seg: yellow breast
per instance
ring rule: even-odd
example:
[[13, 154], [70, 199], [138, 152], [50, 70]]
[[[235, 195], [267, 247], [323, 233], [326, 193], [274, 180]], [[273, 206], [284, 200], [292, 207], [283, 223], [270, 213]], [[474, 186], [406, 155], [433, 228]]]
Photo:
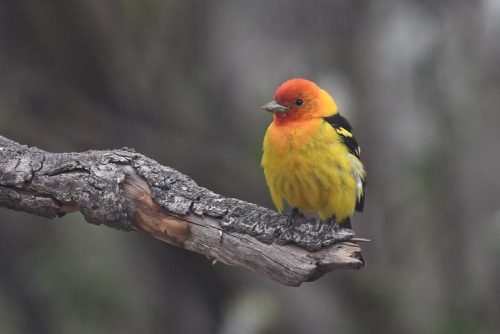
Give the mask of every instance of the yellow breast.
[[343, 144], [334, 129], [321, 118], [314, 118], [304, 122], [281, 125], [271, 124], [268, 129], [264, 141], [264, 151], [262, 161], [262, 165], [273, 202], [278, 210], [282, 213], [284, 206], [283, 199], [287, 201], [290, 205], [299, 209], [303, 212], [317, 212], [323, 220], [335, 216], [339, 222], [353, 214], [355, 207], [357, 190], [348, 150]]

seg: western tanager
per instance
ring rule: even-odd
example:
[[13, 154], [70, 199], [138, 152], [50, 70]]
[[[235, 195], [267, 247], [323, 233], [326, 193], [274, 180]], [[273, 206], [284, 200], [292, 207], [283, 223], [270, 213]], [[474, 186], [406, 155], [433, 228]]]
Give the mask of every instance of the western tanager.
[[334, 99], [325, 91], [309, 80], [301, 79], [292, 79], [285, 82], [276, 90], [273, 101], [263, 106], [264, 110], [274, 113], [273, 120], [268, 128], [264, 139], [262, 165], [273, 202], [279, 212], [283, 212], [285, 199], [294, 209], [294, 213], [315, 212], [323, 220], [334, 218], [338, 224], [343, 223], [350, 227], [350, 218], [355, 210], [362, 211], [365, 195], [365, 186], [366, 174], [360, 158], [360, 150], [349, 123], [339, 112]]

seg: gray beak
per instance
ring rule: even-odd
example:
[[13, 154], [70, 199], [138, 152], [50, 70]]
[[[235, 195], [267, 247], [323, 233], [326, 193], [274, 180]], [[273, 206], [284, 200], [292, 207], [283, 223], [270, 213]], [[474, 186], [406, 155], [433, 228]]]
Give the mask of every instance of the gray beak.
[[278, 113], [282, 113], [286, 111], [287, 109], [287, 107], [280, 104], [275, 101], [272, 101], [262, 106], [262, 109], [269, 112]]

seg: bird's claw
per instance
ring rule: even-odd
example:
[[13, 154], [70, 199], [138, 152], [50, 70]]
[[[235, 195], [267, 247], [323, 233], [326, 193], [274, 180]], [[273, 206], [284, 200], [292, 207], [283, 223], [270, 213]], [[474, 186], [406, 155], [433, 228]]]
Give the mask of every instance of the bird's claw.
[[291, 214], [288, 216], [287, 221], [287, 226], [288, 228], [292, 228], [295, 224], [295, 223], [299, 218], [303, 218], [305, 216], [297, 209], [299, 208], [293, 208]]

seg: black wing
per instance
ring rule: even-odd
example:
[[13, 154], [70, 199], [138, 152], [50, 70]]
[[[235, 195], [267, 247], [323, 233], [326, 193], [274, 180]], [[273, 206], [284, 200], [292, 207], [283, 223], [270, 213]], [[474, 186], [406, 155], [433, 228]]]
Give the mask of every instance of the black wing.
[[[328, 117], [323, 118], [328, 123], [334, 128], [341, 138], [343, 142], [348, 148], [350, 153], [354, 155], [356, 158], [360, 159], [361, 150], [352, 132], [352, 127], [346, 119], [338, 113]], [[364, 202], [365, 198], [365, 193], [366, 181], [364, 178], [362, 181], [362, 193], [356, 204], [356, 211], [360, 212], [363, 211]]]
[[335, 128], [336, 132], [341, 136], [343, 142], [348, 148], [350, 152], [358, 158], [360, 158], [360, 154], [361, 150], [352, 132], [352, 128], [347, 119], [342, 116], [337, 112], [335, 115], [323, 118], [323, 119]]

